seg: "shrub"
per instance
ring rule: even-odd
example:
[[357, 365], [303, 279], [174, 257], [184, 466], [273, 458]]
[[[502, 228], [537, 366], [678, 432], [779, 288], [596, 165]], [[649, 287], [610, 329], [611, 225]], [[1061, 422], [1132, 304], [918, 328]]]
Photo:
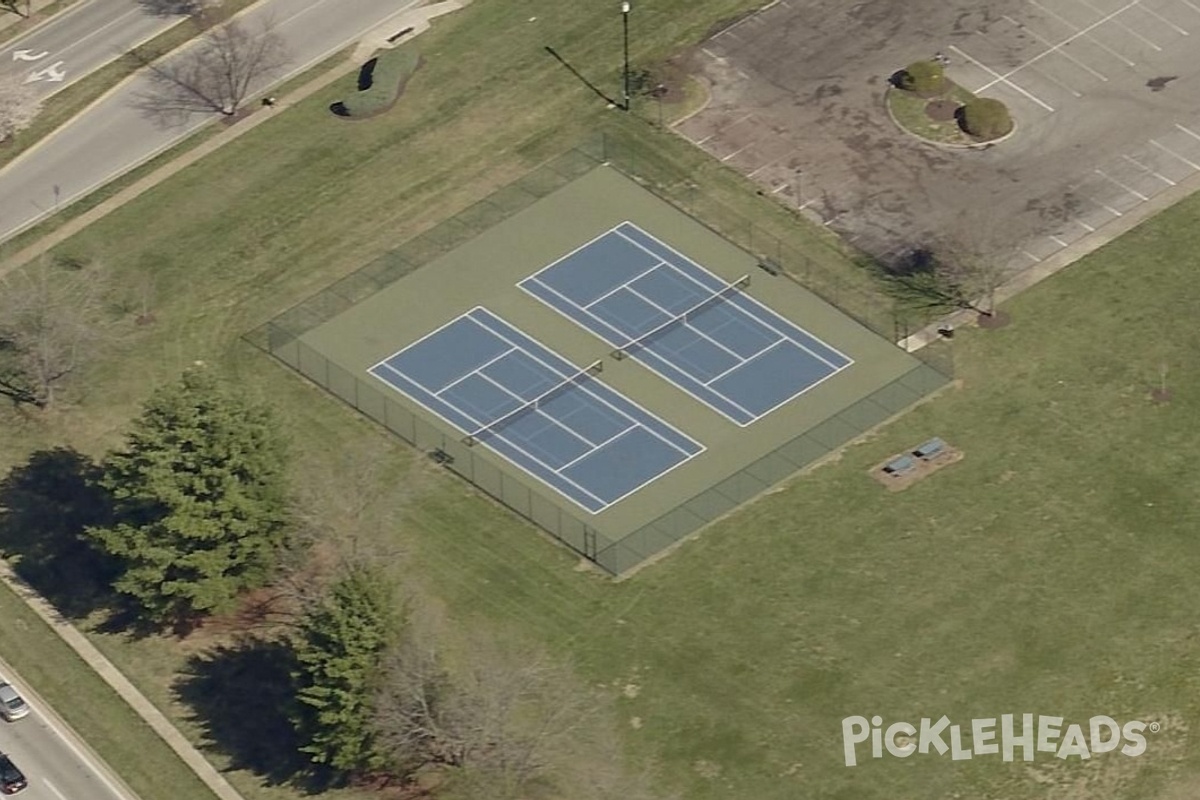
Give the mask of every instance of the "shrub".
[[974, 98], [962, 108], [962, 126], [971, 135], [984, 140], [999, 138], [1011, 131], [1013, 124], [1007, 108], [1001, 101], [989, 98]]
[[931, 95], [940, 93], [944, 90], [946, 82], [942, 65], [932, 61], [920, 61], [910, 64], [901, 74], [901, 88], [923, 95]]
[[366, 117], [386, 111], [394, 104], [412, 75], [421, 66], [421, 57], [414, 48], [406, 46], [391, 50], [384, 50], [361, 68], [358, 77], [358, 91], [341, 102], [342, 111], [334, 111], [342, 116], [355, 117]]

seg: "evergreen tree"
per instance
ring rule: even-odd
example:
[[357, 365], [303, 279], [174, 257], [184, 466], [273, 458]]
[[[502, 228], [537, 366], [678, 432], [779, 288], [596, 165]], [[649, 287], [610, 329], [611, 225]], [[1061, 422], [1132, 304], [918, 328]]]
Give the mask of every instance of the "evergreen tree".
[[295, 652], [299, 667], [295, 675], [298, 703], [293, 717], [302, 745], [301, 749], [314, 763], [324, 765], [340, 773], [363, 774], [379, 769], [384, 764], [376, 746], [370, 706], [384, 654], [395, 639], [399, 618], [390, 584], [375, 571], [355, 566], [332, 586], [326, 595], [302, 619]]
[[113, 587], [136, 600], [146, 621], [160, 625], [183, 625], [203, 614], [227, 610], [241, 590], [259, 585], [268, 577], [276, 551], [285, 539], [285, 449], [269, 409], [226, 389], [211, 370], [202, 366], [185, 372], [180, 382], [157, 391], [146, 404], [123, 448], [107, 458], [101, 483], [112, 495], [115, 513], [112, 525], [88, 530], [93, 540], [123, 565]]

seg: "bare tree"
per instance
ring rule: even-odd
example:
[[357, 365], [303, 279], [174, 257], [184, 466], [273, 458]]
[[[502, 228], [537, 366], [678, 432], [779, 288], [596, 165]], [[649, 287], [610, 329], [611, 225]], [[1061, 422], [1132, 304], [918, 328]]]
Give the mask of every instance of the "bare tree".
[[7, 11], [22, 17], [27, 18], [31, 15], [31, 4], [32, 0], [0, 0], [0, 11]]
[[397, 771], [407, 776], [423, 767], [438, 765], [453, 769], [456, 785], [464, 796], [504, 800], [520, 797], [533, 781], [550, 779], [553, 756], [594, 711], [587, 692], [580, 689], [567, 669], [526, 648], [502, 645], [494, 639], [473, 639], [464, 656], [470, 665], [452, 674], [437, 649], [411, 636], [388, 657], [374, 705], [378, 742]]
[[8, 74], [0, 77], [0, 141], [4, 141], [30, 125], [41, 110], [42, 102], [38, 93], [32, 85], [24, 83], [20, 75]]
[[1000, 230], [998, 216], [965, 211], [959, 216], [955, 225], [934, 244], [936, 278], [950, 301], [958, 307], [973, 310], [986, 317], [995, 315], [995, 292], [1010, 273], [1010, 263], [1017, 250], [1011, 243], [1015, 234], [1010, 230]]
[[54, 403], [62, 386], [108, 338], [108, 322], [104, 304], [106, 271], [91, 263], [57, 262], [44, 256], [25, 268], [0, 279], [0, 392], [22, 402], [48, 408]]
[[283, 41], [268, 21], [252, 27], [236, 19], [212, 28], [193, 44], [185, 46], [182, 51], [157, 60], [152, 54], [134, 52], [135, 56], [147, 67], [153, 87], [135, 101], [143, 111], [167, 124], [175, 123], [194, 113], [216, 113], [226, 116], [235, 116], [255, 86], [277, 73], [286, 64], [287, 52]]

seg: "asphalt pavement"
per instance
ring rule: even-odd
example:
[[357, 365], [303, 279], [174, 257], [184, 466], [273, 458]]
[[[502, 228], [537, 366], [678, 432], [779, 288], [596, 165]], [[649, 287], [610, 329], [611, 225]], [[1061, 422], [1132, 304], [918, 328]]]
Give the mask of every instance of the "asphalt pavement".
[[0, 49], [0, 71], [23, 73], [25, 82], [33, 85], [44, 98], [51, 95], [184, 20], [181, 15], [165, 16], [152, 13], [138, 0], [84, 0]]
[[[213, 122], [215, 114], [193, 113], [169, 124], [138, 109], [138, 99], [154, 92], [147, 75], [137, 74], [0, 171], [0, 241], [8, 239], [61, 208], [170, 148], [204, 125]], [[252, 86], [251, 97], [343, 49], [408, 9], [421, 5], [423, 0], [264, 0], [239, 17], [251, 28], [268, 22], [287, 45], [287, 57], [284, 69]]]
[[7, 664], [0, 661], [3, 677], [14, 685], [33, 709], [28, 716], [13, 722], [0, 721], [0, 750], [9, 755], [14, 763], [25, 775], [29, 786], [19, 795], [23, 800], [129, 800], [134, 796], [104, 768], [75, 735], [33, 691], [15, 676]]

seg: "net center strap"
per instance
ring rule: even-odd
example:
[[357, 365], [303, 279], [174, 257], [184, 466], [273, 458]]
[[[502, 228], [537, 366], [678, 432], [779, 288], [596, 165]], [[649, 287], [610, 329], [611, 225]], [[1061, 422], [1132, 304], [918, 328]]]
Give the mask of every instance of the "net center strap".
[[537, 408], [542, 403], [565, 388], [575, 385], [603, 370], [603, 361], [596, 361], [588, 366], [514, 409], [470, 433], [465, 437], [464, 442], [471, 446], [481, 436], [519, 415], [531, 409]]

